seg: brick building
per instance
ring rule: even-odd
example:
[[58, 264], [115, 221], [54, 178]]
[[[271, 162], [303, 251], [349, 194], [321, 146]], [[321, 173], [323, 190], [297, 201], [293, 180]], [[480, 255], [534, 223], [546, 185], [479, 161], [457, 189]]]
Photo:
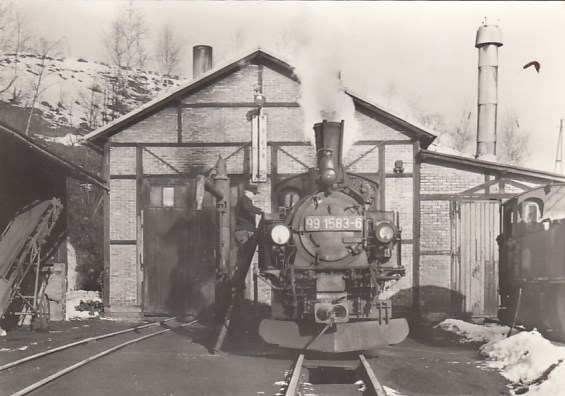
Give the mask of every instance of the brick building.
[[[315, 149], [303, 131], [303, 111], [299, 104], [300, 84], [290, 65], [264, 50], [255, 50], [233, 61], [211, 69], [195, 77], [191, 82], [88, 135], [87, 139], [104, 148], [105, 176], [111, 192], [105, 196], [105, 264], [106, 272], [104, 302], [108, 313], [119, 316], [202, 312], [214, 302], [214, 208], [209, 206], [202, 212], [194, 211], [195, 176], [212, 170], [220, 154], [226, 161], [231, 184], [231, 203], [232, 207], [244, 183], [252, 177], [260, 186], [257, 204], [267, 211], [277, 208], [295, 192], [286, 188], [284, 180], [304, 174], [315, 165]], [[355, 118], [363, 132], [342, 161], [349, 171], [380, 182], [379, 203], [381, 209], [399, 211], [403, 233], [402, 258], [408, 274], [390, 290], [395, 306], [407, 312], [420, 312], [432, 317], [466, 313], [491, 316], [492, 299], [496, 302], [496, 253], [494, 249], [498, 217], [497, 207], [504, 198], [531, 185], [565, 179], [554, 175], [426, 150], [435, 138], [433, 133], [350, 92], [346, 92], [355, 107]], [[491, 254], [490, 258], [464, 256], [465, 237], [486, 228], [492, 233], [480, 241]], [[462, 213], [481, 213], [482, 223], [468, 225]], [[258, 110], [257, 92], [266, 100]], [[262, 299], [268, 301], [268, 293], [262, 293]]]

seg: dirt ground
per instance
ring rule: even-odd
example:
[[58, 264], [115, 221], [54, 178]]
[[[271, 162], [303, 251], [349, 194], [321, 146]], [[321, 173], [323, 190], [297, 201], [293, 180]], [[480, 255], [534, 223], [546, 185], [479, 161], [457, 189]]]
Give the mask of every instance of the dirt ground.
[[[282, 380], [295, 353], [263, 343], [254, 333], [251, 326], [238, 326], [228, 336], [222, 354], [212, 354], [211, 349], [215, 342], [218, 329], [213, 323], [199, 323], [185, 328], [177, 328], [170, 332], [125, 348], [68, 374], [65, 378], [52, 382], [31, 394], [36, 395], [149, 395], [275, 395], [280, 389], [276, 382]], [[476, 344], [460, 344], [456, 336], [428, 326], [412, 326], [410, 336], [400, 344], [375, 351], [369, 361], [382, 384], [402, 395], [410, 396], [431, 395], [507, 395], [508, 391], [506, 380], [496, 372], [485, 369]], [[95, 319], [82, 321], [52, 322], [50, 333], [36, 333], [23, 329], [12, 331], [0, 339], [0, 360], [2, 364], [60, 345], [96, 335], [132, 327], [144, 322], [122, 322]], [[3, 384], [10, 384], [10, 389], [27, 386], [9, 370], [0, 374]], [[44, 378], [51, 373], [47, 369], [38, 364], [36, 368]], [[309, 393], [313, 395], [329, 393], [318, 393], [314, 384]]]

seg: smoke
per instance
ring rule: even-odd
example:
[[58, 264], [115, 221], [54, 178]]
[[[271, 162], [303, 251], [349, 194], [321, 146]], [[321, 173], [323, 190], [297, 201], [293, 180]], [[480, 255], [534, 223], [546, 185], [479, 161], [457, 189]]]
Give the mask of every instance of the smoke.
[[355, 116], [355, 107], [352, 99], [346, 94], [340, 77], [344, 54], [343, 40], [347, 37], [343, 24], [334, 17], [320, 16], [319, 14], [305, 13], [301, 25], [302, 29], [294, 33], [298, 35], [297, 45], [294, 57], [295, 72], [301, 83], [301, 96], [298, 102], [303, 110], [304, 118], [303, 130], [306, 138], [314, 143], [313, 125], [326, 119], [330, 121], [345, 121], [344, 136], [344, 156], [358, 138], [360, 128]]

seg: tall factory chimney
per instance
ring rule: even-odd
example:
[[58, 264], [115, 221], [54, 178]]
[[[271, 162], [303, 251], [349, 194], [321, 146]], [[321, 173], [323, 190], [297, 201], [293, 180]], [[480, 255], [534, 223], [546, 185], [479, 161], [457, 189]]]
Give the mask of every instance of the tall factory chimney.
[[478, 64], [478, 113], [477, 136], [477, 147], [476, 158], [491, 161], [496, 161], [496, 145], [497, 139], [496, 135], [497, 125], [497, 99], [498, 95], [497, 91], [498, 69], [498, 47], [503, 46], [501, 30], [496, 25], [486, 25], [486, 23], [477, 30], [475, 47], [478, 48], [479, 55]]
[[210, 70], [212, 67], [212, 53], [213, 51], [211, 46], [203, 45], [197, 45], [193, 47], [193, 78], [196, 78]]

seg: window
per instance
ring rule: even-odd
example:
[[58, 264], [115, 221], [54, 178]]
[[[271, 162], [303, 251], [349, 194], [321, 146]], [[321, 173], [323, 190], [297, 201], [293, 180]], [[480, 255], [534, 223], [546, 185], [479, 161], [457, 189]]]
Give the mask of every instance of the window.
[[150, 190], [150, 206], [155, 207], [175, 207], [175, 186], [152, 186]]
[[163, 187], [162, 190], [162, 206], [168, 207], [172, 207], [175, 206], [175, 187]]
[[283, 192], [283, 206], [287, 208], [291, 208], [297, 203], [300, 198], [299, 193], [295, 190], [287, 190]]

